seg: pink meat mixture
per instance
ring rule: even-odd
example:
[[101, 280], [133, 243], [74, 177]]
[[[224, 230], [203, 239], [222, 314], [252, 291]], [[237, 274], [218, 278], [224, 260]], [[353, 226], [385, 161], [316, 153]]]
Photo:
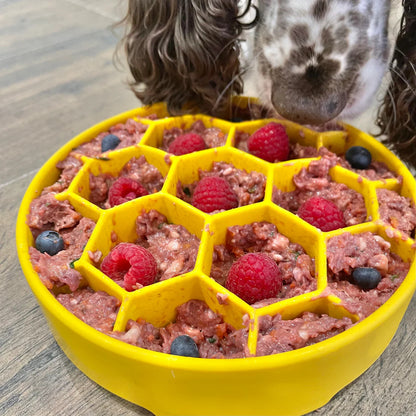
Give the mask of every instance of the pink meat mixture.
[[[367, 169], [354, 169], [345, 158], [345, 155], [337, 155], [325, 147], [317, 149], [313, 146], [305, 146], [295, 142], [290, 142], [289, 147], [289, 153], [288, 160], [291, 160], [305, 158], [316, 158], [320, 156], [333, 159], [333, 163], [341, 166], [361, 176], [373, 181], [378, 180], [383, 180], [393, 178], [398, 178], [398, 176], [390, 170], [384, 162], [373, 160]], [[250, 153], [247, 146], [247, 142], [250, 136], [250, 134], [240, 130], [236, 130], [234, 142], [235, 147], [245, 152]]]
[[[252, 204], [263, 200], [266, 182], [266, 178], [263, 174], [254, 171], [249, 172], [235, 168], [233, 165], [225, 162], [213, 162], [212, 166], [212, 170], [208, 171], [199, 170], [199, 180], [208, 176], [218, 176], [227, 180], [238, 199], [238, 206], [243, 206]], [[177, 196], [181, 199], [191, 204], [194, 191], [199, 181], [196, 181], [190, 184], [183, 184], [179, 181], [177, 185]]]
[[324, 147], [319, 149], [317, 156], [333, 159], [336, 164], [342, 167], [355, 173], [360, 176], [372, 181], [376, 181], [379, 180], [384, 181], [387, 179], [391, 179], [393, 178], [400, 179], [399, 175], [391, 171], [385, 163], [381, 161], [373, 160], [372, 161], [367, 169], [356, 169], [352, 168], [350, 164], [346, 159], [344, 154], [338, 155], [332, 152], [326, 148]]
[[166, 217], [155, 210], [151, 210], [148, 212], [144, 212], [136, 219], [136, 231], [138, 236], [137, 243], [151, 252], [155, 259], [158, 266], [158, 275], [157, 280], [163, 280], [189, 272], [194, 268], [200, 242], [198, 238], [181, 225], [175, 224], [169, 224]]
[[[249, 322], [247, 316], [243, 317], [243, 328], [237, 329], [225, 322], [222, 316], [212, 311], [204, 301], [193, 299], [177, 307], [175, 320], [164, 327], [159, 328], [140, 318], [136, 320], [128, 320], [125, 331], [113, 331], [114, 325], [120, 305], [119, 300], [103, 292], [94, 292], [88, 287], [69, 294], [59, 294], [56, 299], [74, 315], [92, 327], [114, 338], [132, 345], [150, 350], [169, 354], [173, 340], [181, 335], [188, 335], [195, 341], [201, 358], [231, 359], [248, 357], [252, 356], [248, 349], [248, 330]], [[320, 315], [308, 311], [293, 320], [282, 320], [280, 315], [272, 316], [268, 315], [260, 317], [256, 356], [262, 356], [280, 353], [297, 349], [320, 342], [344, 331], [353, 325], [349, 318], [337, 319], [324, 314]]]
[[[102, 155], [101, 148], [102, 139], [109, 134], [116, 135], [120, 140], [120, 142], [116, 148], [111, 150], [118, 150], [127, 147], [137, 145], [141, 140], [147, 130], [148, 125], [132, 119], [128, 119], [125, 123], [120, 123], [110, 127], [108, 131], [103, 132], [99, 134], [92, 140], [79, 146], [70, 153], [70, 155], [83, 155], [89, 157], [99, 157]], [[148, 118], [152, 119], [155, 117], [151, 116]]]
[[376, 189], [379, 206], [380, 219], [394, 228], [402, 232], [406, 236], [414, 236], [416, 225], [416, 207], [409, 198], [404, 197], [393, 191], [387, 189], [380, 188]]
[[280, 300], [290, 298], [316, 289], [315, 270], [314, 260], [304, 250], [300, 245], [293, 243], [278, 231], [275, 225], [267, 222], [254, 222], [254, 223], [242, 226], [232, 226], [227, 228], [225, 245], [215, 245], [213, 255], [213, 261], [210, 276], [224, 286], [231, 265], [241, 256], [250, 252], [262, 252], [267, 254], [276, 261], [283, 278], [283, 286], [277, 298], [266, 299], [255, 303], [251, 306], [259, 308]]
[[213, 312], [204, 301], [196, 300], [191, 300], [177, 307], [177, 313], [175, 321], [162, 328], [158, 328], [142, 319], [136, 321], [130, 320], [127, 325], [125, 332], [114, 332], [112, 336], [123, 341], [143, 348], [166, 353], [170, 353], [170, 348], [173, 340], [180, 335], [188, 335], [196, 342], [201, 358], [242, 358], [249, 355], [247, 344], [248, 332], [247, 328], [237, 330], [223, 320], [222, 316]]
[[[309, 158], [318, 157], [319, 154], [316, 148], [311, 146], [303, 146], [298, 143], [290, 142], [289, 145], [289, 153], [288, 160], [298, 159], [303, 158]], [[247, 142], [250, 136], [250, 134], [240, 130], [236, 130], [235, 134], [234, 143], [234, 147], [235, 147], [247, 153], [250, 153], [248, 149]]]
[[222, 316], [213, 312], [202, 300], [191, 300], [177, 307], [175, 320], [164, 327], [158, 328], [140, 318], [136, 321], [128, 320], [125, 331], [113, 331], [114, 325], [120, 304], [117, 299], [103, 292], [95, 292], [88, 288], [84, 288], [69, 294], [59, 294], [56, 299], [66, 308], [85, 323], [102, 332], [126, 343], [154, 351], [169, 353], [172, 342], [178, 335], [187, 335], [193, 338], [197, 345], [202, 358], [241, 358], [249, 355], [247, 345], [248, 332], [247, 328], [237, 330], [223, 320]]
[[29, 253], [34, 270], [38, 273], [41, 280], [46, 287], [51, 290], [55, 287], [59, 288], [66, 285], [72, 291], [76, 290], [79, 286], [82, 280], [81, 274], [73, 268], [73, 262], [81, 257], [84, 247], [92, 233], [95, 223], [91, 220], [82, 216], [74, 210], [68, 201], [60, 201], [55, 198], [53, 194], [49, 193], [42, 196], [32, 201], [29, 214], [27, 218], [27, 223], [32, 232], [34, 239], [43, 231], [48, 230], [55, 230], [60, 234], [64, 241], [64, 249], [52, 256], [46, 253], [41, 253], [34, 247], [29, 247]]
[[[387, 301], [406, 277], [410, 266], [397, 255], [390, 251], [390, 243], [379, 236], [369, 232], [358, 234], [345, 233], [331, 238], [328, 242], [327, 247], [328, 279], [328, 291], [341, 299], [344, 307], [350, 312], [357, 315], [362, 319], [369, 315]], [[359, 267], [369, 267], [377, 269], [383, 278], [375, 289], [363, 290], [350, 281], [353, 269]]]
[[63, 160], [57, 163], [56, 167], [60, 170], [60, 175], [57, 181], [50, 186], [46, 187], [42, 190], [42, 194], [53, 193], [59, 193], [65, 191], [69, 186], [81, 168], [83, 164], [81, 160], [73, 156], [68, 156]]
[[58, 294], [56, 297], [59, 302], [79, 319], [101, 332], [111, 335], [121, 302], [116, 298], [107, 294], [106, 292], [100, 291], [94, 292], [90, 287], [86, 287], [67, 294]]
[[89, 200], [93, 203], [104, 209], [112, 208], [108, 201], [108, 196], [109, 190], [114, 182], [121, 177], [128, 177], [138, 182], [147, 190], [149, 194], [157, 192], [161, 190], [164, 182], [164, 178], [158, 169], [154, 166], [147, 162], [145, 156], [141, 156], [138, 158], [132, 158], [122, 169], [118, 176], [113, 176], [109, 174], [101, 174], [97, 176], [90, 174], [89, 180], [90, 192]]
[[290, 320], [284, 320], [278, 314], [273, 317], [268, 315], [259, 318], [259, 332], [256, 353], [257, 356], [262, 356], [280, 353], [289, 351], [312, 345], [330, 338], [345, 331], [353, 325], [352, 321], [346, 317], [339, 319], [334, 318], [325, 314], [318, 314], [310, 312], [305, 312], [298, 317]]
[[294, 175], [293, 180], [296, 190], [289, 192], [284, 192], [274, 187], [272, 198], [273, 202], [283, 208], [293, 213], [297, 213], [299, 207], [313, 196], [319, 196], [333, 202], [343, 213], [345, 224], [349, 226], [365, 222], [367, 214], [364, 198], [361, 194], [348, 187], [344, 184], [333, 181], [329, 174], [329, 170], [334, 166], [335, 159], [323, 157], [310, 163], [307, 168], [303, 168], [298, 174]]
[[[120, 139], [120, 143], [116, 149], [120, 149], [126, 147], [138, 144], [146, 131], [148, 126], [129, 118], [124, 124], [120, 123], [112, 127], [106, 132], [101, 133], [89, 142], [83, 144], [71, 151], [65, 159], [57, 163], [56, 167], [61, 171], [58, 180], [51, 185], [43, 189], [42, 194], [53, 192], [54, 193], [59, 193], [64, 191], [68, 188], [72, 181], [83, 165], [80, 156], [97, 157], [101, 157], [101, 143], [103, 138], [109, 134], [115, 134]], [[148, 119], [154, 119], [156, 115], [150, 115]]]
[[177, 137], [186, 133], [194, 133], [200, 135], [203, 139], [207, 148], [211, 148], [224, 146], [226, 142], [227, 136], [222, 130], [216, 127], [212, 127], [206, 128], [202, 120], [197, 120], [199, 121], [194, 122], [190, 128], [186, 129], [175, 127], [170, 129], [166, 129], [163, 133], [163, 139], [160, 148], [165, 151], [168, 151], [170, 145]]

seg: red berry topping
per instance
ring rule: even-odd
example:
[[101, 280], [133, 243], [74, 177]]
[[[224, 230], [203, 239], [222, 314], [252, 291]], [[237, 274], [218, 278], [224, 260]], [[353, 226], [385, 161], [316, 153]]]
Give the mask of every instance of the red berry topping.
[[201, 179], [198, 183], [194, 191], [191, 202], [193, 206], [207, 213], [209, 213], [218, 210], [229, 210], [238, 206], [238, 199], [230, 185], [224, 178], [216, 176], [208, 176]]
[[288, 159], [289, 151], [289, 139], [284, 126], [275, 122], [271, 122], [254, 132], [249, 138], [247, 143], [249, 152], [258, 157], [269, 162], [283, 161]]
[[277, 296], [282, 287], [282, 277], [279, 269], [275, 261], [266, 254], [260, 253], [249, 253], [240, 257], [230, 268], [226, 282], [225, 287], [245, 301], [250, 304], [254, 303], [261, 300]]
[[309, 199], [301, 205], [297, 212], [298, 216], [310, 224], [325, 232], [345, 227], [346, 226], [342, 212], [333, 202], [317, 196]]
[[112, 249], [108, 255], [104, 259], [101, 265], [102, 272], [118, 283], [124, 282], [123, 286], [128, 291], [132, 291], [144, 286], [154, 283], [157, 275], [157, 264], [152, 254], [144, 248], [138, 245], [131, 243], [120, 243]]
[[120, 177], [113, 183], [109, 190], [109, 203], [112, 207], [134, 199], [148, 194], [148, 191], [138, 182], [128, 177]]
[[195, 133], [185, 133], [185, 134], [177, 136], [174, 140], [170, 145], [168, 149], [168, 152], [178, 156], [206, 149], [206, 145], [204, 139], [199, 135]]

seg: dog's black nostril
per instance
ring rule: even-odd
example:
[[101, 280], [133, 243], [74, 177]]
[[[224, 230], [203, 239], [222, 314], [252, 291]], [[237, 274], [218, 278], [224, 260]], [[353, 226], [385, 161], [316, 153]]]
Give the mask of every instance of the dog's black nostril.
[[305, 76], [308, 81], [312, 81], [317, 79], [319, 76], [320, 72], [318, 67], [314, 65], [310, 65], [306, 68], [305, 75]]

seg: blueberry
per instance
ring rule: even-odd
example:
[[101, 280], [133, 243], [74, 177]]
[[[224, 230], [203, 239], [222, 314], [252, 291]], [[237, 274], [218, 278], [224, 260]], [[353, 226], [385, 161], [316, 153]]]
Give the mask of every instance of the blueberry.
[[354, 169], [367, 169], [370, 165], [372, 161], [372, 157], [370, 152], [365, 148], [361, 146], [353, 146], [348, 149], [345, 155], [346, 159]]
[[190, 336], [186, 335], [180, 335], [173, 340], [171, 347], [170, 353], [174, 355], [178, 355], [182, 356], [199, 358], [200, 356], [197, 346], [195, 342]]
[[360, 267], [362, 268], [357, 268], [353, 270], [352, 274], [353, 282], [363, 290], [368, 290], [376, 288], [381, 280], [381, 276], [378, 270], [370, 267]]
[[45, 231], [38, 235], [36, 239], [35, 244], [36, 248], [42, 253], [46, 253], [52, 256], [56, 254], [60, 251], [64, 249], [64, 242], [62, 238], [58, 232], [49, 230], [51, 231]]
[[120, 139], [116, 135], [110, 134], [109, 134], [103, 138], [101, 144], [101, 151], [104, 152], [115, 149], [118, 145], [120, 143]]

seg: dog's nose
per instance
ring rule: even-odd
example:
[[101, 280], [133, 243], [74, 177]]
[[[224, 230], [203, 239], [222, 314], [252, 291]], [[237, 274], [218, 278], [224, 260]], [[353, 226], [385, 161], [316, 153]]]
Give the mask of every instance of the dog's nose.
[[347, 99], [346, 94], [342, 93], [320, 94], [322, 95], [293, 93], [287, 94], [287, 91], [281, 95], [281, 90], [278, 88], [273, 90], [272, 97], [272, 102], [279, 115], [292, 121], [302, 124], [307, 124], [318, 125], [323, 124], [337, 117], [345, 107]]

